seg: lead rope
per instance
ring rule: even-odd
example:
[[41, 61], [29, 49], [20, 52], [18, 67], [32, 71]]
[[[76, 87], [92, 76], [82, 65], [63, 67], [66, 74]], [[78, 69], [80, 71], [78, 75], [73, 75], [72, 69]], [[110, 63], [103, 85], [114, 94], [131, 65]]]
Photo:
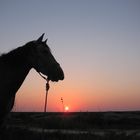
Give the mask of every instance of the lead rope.
[[[45, 98], [44, 111], [44, 117], [45, 119], [45, 114], [47, 111], [47, 103], [48, 91], [50, 87], [49, 83], [49, 79], [45, 77], [40, 73], [38, 72], [41, 77], [46, 80], [46, 94]], [[44, 135], [45, 137], [45, 131], [44, 124], [43, 122], [42, 129], [42, 140], [46, 139], [45, 138]]]
[[44, 113], [46, 113], [47, 109], [47, 99], [48, 91], [50, 87], [49, 84], [49, 80], [47, 80], [46, 87], [46, 93], [45, 102], [44, 109]]
[[45, 102], [44, 109], [44, 113], [46, 113], [47, 107], [47, 98], [49, 87], [50, 89], [49, 83], [49, 79], [45, 77], [39, 72], [38, 72], [41, 77], [46, 80], [46, 93]]

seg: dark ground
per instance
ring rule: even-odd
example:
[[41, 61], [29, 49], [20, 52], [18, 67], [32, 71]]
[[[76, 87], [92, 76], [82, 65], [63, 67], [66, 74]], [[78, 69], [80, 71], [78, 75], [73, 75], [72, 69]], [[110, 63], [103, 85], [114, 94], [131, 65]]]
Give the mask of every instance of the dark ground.
[[[38, 140], [92, 140], [140, 140], [140, 112], [136, 111], [130, 112], [131, 111], [127, 112], [77, 112], [71, 113], [73, 112], [61, 113], [43, 113], [31, 112], [29, 113], [25, 112], [23, 113], [17, 112], [10, 113], [6, 123], [6, 129], [2, 135], [1, 134], [0, 140], [25, 140], [29, 139]], [[43, 132], [44, 129], [44, 134]]]

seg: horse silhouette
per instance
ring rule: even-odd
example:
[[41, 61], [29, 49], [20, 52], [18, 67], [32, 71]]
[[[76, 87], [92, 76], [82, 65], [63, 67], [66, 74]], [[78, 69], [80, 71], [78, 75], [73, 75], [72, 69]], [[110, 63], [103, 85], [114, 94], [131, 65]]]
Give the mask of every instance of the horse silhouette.
[[38, 72], [40, 72], [48, 77], [49, 80], [54, 81], [63, 80], [64, 78], [64, 74], [62, 69], [59, 64], [55, 59], [51, 52], [49, 47], [47, 44], [47, 38], [44, 42], [43, 40], [42, 42], [44, 34], [42, 34], [37, 40], [31, 41], [22, 46], [15, 49], [6, 54], [2, 54], [0, 57], [0, 125], [1, 127], [6, 117], [13, 107], [16, 94], [17, 90], [19, 89], [30, 70], [32, 68], [33, 68]]

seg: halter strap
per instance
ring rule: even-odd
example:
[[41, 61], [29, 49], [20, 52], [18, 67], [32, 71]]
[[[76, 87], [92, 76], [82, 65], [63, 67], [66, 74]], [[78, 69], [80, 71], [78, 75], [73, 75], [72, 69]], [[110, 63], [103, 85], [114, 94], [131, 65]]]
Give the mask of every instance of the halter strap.
[[49, 79], [44, 76], [39, 72], [38, 72], [41, 77], [47, 81], [47, 83], [49, 83]]
[[47, 93], [50, 87], [49, 84], [49, 79], [44, 76], [39, 72], [38, 72], [41, 77], [46, 80], [46, 93]]

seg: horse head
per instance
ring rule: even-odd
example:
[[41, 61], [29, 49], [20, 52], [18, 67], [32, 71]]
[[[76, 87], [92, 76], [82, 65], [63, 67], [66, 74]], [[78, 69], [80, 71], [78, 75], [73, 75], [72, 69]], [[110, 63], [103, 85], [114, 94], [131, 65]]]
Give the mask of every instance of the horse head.
[[56, 60], [52, 54], [50, 49], [48, 45], [47, 44], [47, 38], [44, 42], [43, 40], [42, 42], [44, 34], [41, 35], [43, 36], [40, 36], [37, 40], [33, 41], [32, 42], [32, 55], [31, 53], [30, 58], [32, 63], [32, 67], [38, 72], [40, 72], [48, 77], [48, 80], [54, 81], [63, 80], [64, 78], [64, 74], [62, 69], [60, 65]]

